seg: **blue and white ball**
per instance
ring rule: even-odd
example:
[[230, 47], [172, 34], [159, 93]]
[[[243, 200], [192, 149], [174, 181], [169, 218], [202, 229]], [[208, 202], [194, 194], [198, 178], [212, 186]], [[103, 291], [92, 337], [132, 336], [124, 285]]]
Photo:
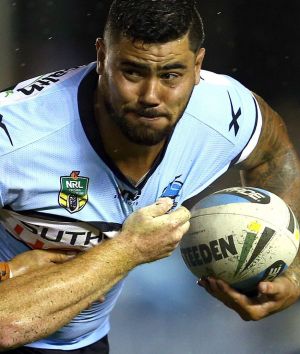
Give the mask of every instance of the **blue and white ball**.
[[294, 259], [297, 253], [299, 245], [299, 227], [296, 217], [288, 205], [276, 195], [266, 190], [248, 187], [233, 187], [218, 191], [202, 199], [192, 210], [191, 225], [189, 231], [183, 238], [180, 244], [181, 253], [184, 261], [193, 274], [200, 278], [204, 276], [212, 276], [226, 281], [233, 287], [242, 292], [249, 292], [255, 289], [259, 281], [266, 280], [270, 281], [287, 269]]

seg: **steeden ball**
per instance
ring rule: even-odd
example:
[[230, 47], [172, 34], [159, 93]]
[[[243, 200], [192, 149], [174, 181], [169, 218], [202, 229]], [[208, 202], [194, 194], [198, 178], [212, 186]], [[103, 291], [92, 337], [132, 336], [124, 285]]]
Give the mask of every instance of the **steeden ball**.
[[233, 187], [218, 191], [200, 200], [192, 210], [191, 225], [189, 230], [180, 243], [181, 254], [186, 265], [197, 278], [209, 276], [225, 280], [233, 287], [243, 293], [248, 293], [254, 290], [259, 282], [263, 280], [272, 280], [287, 269], [294, 259], [297, 253], [299, 245], [299, 228], [297, 220], [291, 208], [279, 197], [273, 193], [262, 189], [249, 187]]

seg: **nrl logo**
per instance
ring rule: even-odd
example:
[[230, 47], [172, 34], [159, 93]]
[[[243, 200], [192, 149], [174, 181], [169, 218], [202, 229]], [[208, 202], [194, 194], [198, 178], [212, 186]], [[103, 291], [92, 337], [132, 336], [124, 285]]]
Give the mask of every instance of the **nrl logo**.
[[86, 204], [88, 200], [88, 188], [89, 178], [79, 176], [80, 171], [74, 171], [68, 176], [60, 176], [60, 186], [59, 201], [59, 205], [68, 211], [68, 212], [73, 213], [80, 211]]

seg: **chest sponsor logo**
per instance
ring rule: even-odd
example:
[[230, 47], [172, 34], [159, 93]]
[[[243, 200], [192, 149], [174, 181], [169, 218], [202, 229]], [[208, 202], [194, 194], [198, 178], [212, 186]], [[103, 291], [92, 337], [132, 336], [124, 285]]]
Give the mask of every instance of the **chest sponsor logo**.
[[63, 221], [56, 220], [56, 216], [52, 215], [53, 219], [50, 219], [50, 214], [47, 215], [47, 219], [44, 219], [42, 212], [39, 216], [34, 216], [22, 215], [11, 210], [1, 209], [0, 212], [1, 216], [0, 223], [14, 238], [21, 241], [31, 248], [34, 249], [75, 249], [84, 251], [99, 244], [104, 240], [108, 238], [112, 238], [117, 236], [122, 228], [122, 224], [113, 222], [101, 221], [91, 221], [85, 222], [72, 219], [68, 221], [64, 219]]
[[65, 209], [70, 213], [75, 213], [83, 209], [86, 204], [88, 200], [88, 190], [89, 178], [80, 176], [79, 177], [80, 171], [73, 171], [69, 176], [64, 176], [60, 177], [60, 184], [59, 201], [59, 205]]

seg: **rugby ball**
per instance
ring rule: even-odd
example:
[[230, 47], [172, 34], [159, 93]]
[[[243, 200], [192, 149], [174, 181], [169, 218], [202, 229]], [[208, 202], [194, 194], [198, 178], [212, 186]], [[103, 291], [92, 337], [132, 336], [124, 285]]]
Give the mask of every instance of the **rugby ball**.
[[180, 242], [180, 249], [184, 262], [194, 275], [199, 278], [209, 276], [225, 280], [233, 287], [243, 293], [249, 293], [255, 289], [257, 284], [264, 279], [270, 281], [287, 269], [296, 256], [299, 245], [299, 227], [296, 217], [288, 205], [278, 196], [268, 191], [262, 189], [246, 187], [232, 187], [213, 193], [199, 201], [191, 211], [190, 229]]

